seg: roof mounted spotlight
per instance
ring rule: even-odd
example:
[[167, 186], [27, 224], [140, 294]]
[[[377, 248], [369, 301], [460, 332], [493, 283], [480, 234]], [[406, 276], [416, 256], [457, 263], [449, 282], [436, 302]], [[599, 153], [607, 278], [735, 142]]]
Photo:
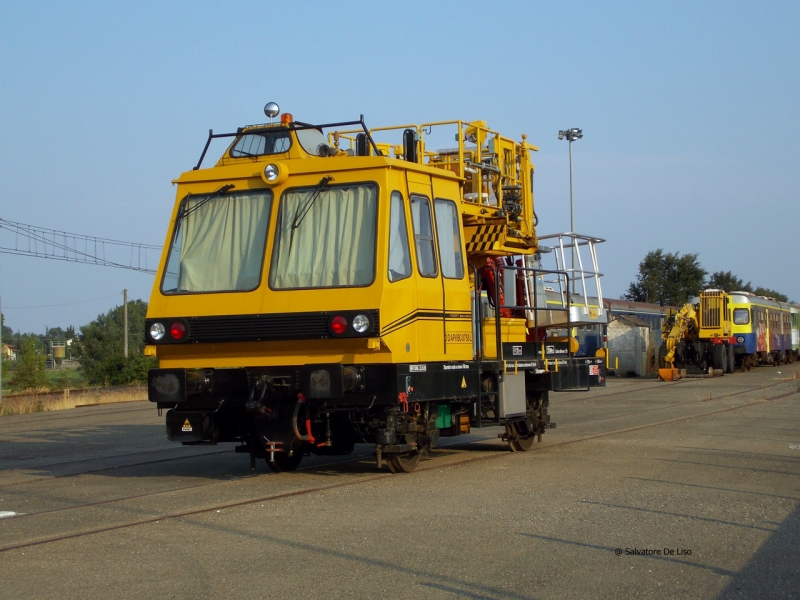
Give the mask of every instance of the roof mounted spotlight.
[[270, 118], [271, 125], [273, 119], [280, 114], [280, 110], [278, 104], [274, 102], [268, 102], [264, 108], [264, 112], [266, 116]]
[[561, 140], [566, 139], [571, 142], [575, 140], [580, 139], [583, 137], [581, 129], [575, 128], [564, 130], [560, 130], [558, 133], [558, 139]]

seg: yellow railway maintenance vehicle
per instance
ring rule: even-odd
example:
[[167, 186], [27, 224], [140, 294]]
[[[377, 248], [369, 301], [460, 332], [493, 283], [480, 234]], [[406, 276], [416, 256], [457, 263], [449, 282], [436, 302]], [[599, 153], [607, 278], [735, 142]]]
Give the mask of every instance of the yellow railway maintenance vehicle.
[[[166, 414], [168, 439], [188, 444], [238, 443], [237, 452], [250, 453], [252, 468], [261, 457], [275, 470], [295, 470], [304, 455], [348, 455], [357, 443], [374, 443], [378, 469], [386, 462], [393, 472], [410, 472], [441, 436], [456, 436], [482, 426], [501, 425], [512, 451], [528, 451], [550, 424], [548, 391], [604, 385], [603, 358], [574, 358], [571, 343], [547, 340], [547, 325], [572, 328], [568, 300], [560, 320], [550, 318], [539, 328], [538, 315], [545, 305], [541, 272], [529, 266], [539, 247], [534, 225], [532, 145], [502, 136], [477, 120], [367, 129], [363, 120], [312, 126], [292, 119], [272, 102], [264, 108], [271, 122], [210, 136], [196, 167], [177, 178], [177, 197], [146, 320], [146, 353], [158, 356], [160, 367], [149, 372], [148, 395]], [[219, 137], [233, 140], [213, 168], [200, 168], [210, 143]], [[455, 132], [456, 146], [442, 151], [427, 150], [425, 142], [439, 132]], [[571, 273], [550, 271], [547, 276], [562, 277], [567, 290]], [[378, 135], [391, 137], [387, 144], [374, 141]]]
[[675, 378], [674, 369], [686, 369], [698, 373], [708, 373], [710, 368], [721, 374], [733, 372], [735, 365], [734, 347], [737, 338], [733, 335], [733, 323], [731, 315], [731, 298], [725, 291], [713, 289], [702, 291], [696, 302], [688, 302], [664, 323], [663, 332], [665, 354], [663, 358], [664, 367], [658, 371], [661, 379], [670, 380]]

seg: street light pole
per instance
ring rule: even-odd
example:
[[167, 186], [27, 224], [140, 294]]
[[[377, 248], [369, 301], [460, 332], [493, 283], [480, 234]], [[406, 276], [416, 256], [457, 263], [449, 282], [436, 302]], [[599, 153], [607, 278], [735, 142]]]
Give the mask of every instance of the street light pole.
[[[572, 149], [572, 142], [583, 137], [582, 130], [577, 128], [570, 128], [572, 129], [560, 130], [558, 133], [558, 140], [568, 139], [569, 145], [569, 162], [570, 184], [570, 232], [575, 234], [574, 209], [573, 182]], [[574, 279], [576, 256], [576, 251], [577, 239], [573, 237], [572, 242], [573, 246], [572, 251], [572, 271], [573, 289], [574, 291]]]
[[572, 142], [583, 137], [582, 130], [577, 128], [572, 128], [565, 130], [560, 130], [558, 134], [558, 139], [560, 140], [567, 139], [569, 143], [569, 161], [570, 183], [570, 229], [573, 234], [575, 232], [574, 217], [573, 179], [572, 154]]

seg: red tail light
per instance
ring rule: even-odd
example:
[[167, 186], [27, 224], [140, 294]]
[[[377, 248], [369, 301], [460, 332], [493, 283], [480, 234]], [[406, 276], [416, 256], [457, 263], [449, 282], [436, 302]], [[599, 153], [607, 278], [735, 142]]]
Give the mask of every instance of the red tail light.
[[331, 322], [331, 328], [333, 332], [340, 335], [346, 331], [347, 325], [347, 320], [342, 316], [340, 315], [333, 318]]
[[179, 322], [177, 322], [171, 325], [170, 334], [174, 340], [178, 340], [182, 339], [185, 334], [185, 328], [183, 324]]

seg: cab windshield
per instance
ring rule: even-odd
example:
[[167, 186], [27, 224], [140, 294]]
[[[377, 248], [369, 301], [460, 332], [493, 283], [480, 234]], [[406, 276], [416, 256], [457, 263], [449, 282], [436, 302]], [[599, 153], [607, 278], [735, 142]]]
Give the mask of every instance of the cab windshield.
[[183, 200], [179, 211], [161, 288], [163, 294], [201, 293], [230, 291], [250, 291], [258, 287], [262, 268], [272, 197], [270, 190], [259, 190], [224, 194], [190, 195]]
[[291, 145], [291, 139], [290, 132], [286, 129], [277, 129], [279, 130], [262, 131], [251, 133], [245, 133], [236, 139], [230, 150], [230, 154], [231, 158], [249, 157], [284, 153], [288, 151]]
[[376, 243], [377, 188], [375, 184], [328, 185], [329, 178], [323, 178], [317, 186], [310, 188], [298, 188], [285, 191], [281, 200], [270, 272], [269, 284], [272, 289], [295, 289], [366, 286], [374, 282]]

